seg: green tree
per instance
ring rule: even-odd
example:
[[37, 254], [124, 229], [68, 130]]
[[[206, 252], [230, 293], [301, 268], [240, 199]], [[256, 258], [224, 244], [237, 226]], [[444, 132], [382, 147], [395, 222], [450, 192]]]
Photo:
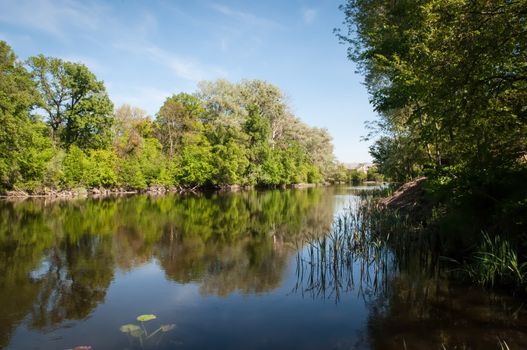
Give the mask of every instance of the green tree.
[[98, 81], [93, 73], [83, 64], [64, 61], [60, 59], [41, 55], [29, 58], [28, 63], [34, 79], [42, 98], [41, 108], [46, 112], [47, 122], [51, 129], [51, 138], [55, 144], [59, 139], [66, 148], [73, 143], [82, 149], [94, 149], [107, 147], [111, 139], [110, 131], [113, 121], [113, 107], [102, 81]]
[[174, 159], [176, 170], [176, 182], [183, 185], [195, 187], [208, 185], [212, 183], [217, 171], [213, 166], [213, 156], [211, 146], [205, 138], [192, 143], [187, 143], [183, 148], [180, 155]]
[[[380, 171], [389, 177], [404, 180], [425, 173], [429, 179], [427, 190], [434, 194], [433, 198], [447, 208], [445, 220], [461, 215], [448, 231], [461, 230], [465, 235], [472, 230], [479, 235], [482, 230], [523, 233], [526, 229], [527, 199], [527, 110], [524, 105], [527, 98], [527, 0], [510, 1], [462, 0], [400, 1], [382, 0], [349, 0], [341, 7], [345, 15], [345, 32], [337, 32], [340, 40], [349, 45], [348, 56], [356, 62], [364, 75], [374, 108], [379, 113], [381, 137], [371, 149]], [[527, 249], [522, 239], [517, 242]]]
[[38, 117], [30, 114], [31, 110], [38, 102], [38, 94], [29, 74], [23, 66], [18, 62], [14, 53], [5, 41], [0, 41], [0, 188], [9, 189], [17, 185], [23, 189], [27, 187], [33, 188], [38, 187], [44, 176], [47, 161], [53, 156], [50, 146], [45, 137], [45, 127], [40, 121]]
[[86, 178], [89, 165], [87, 157], [85, 153], [81, 149], [74, 145], [72, 145], [68, 150], [63, 160], [63, 170], [64, 174], [63, 177], [64, 185], [67, 187], [72, 188], [76, 186], [82, 186], [86, 185]]
[[203, 116], [204, 110], [202, 106], [202, 102], [196, 97], [185, 93], [181, 93], [167, 98], [157, 114], [156, 122], [157, 126], [157, 134], [159, 139], [168, 153], [169, 157], [173, 157], [177, 149], [183, 145], [184, 135], [191, 133], [198, 133], [202, 131], [202, 126], [201, 119]]
[[110, 188], [116, 186], [118, 183], [118, 177], [116, 172], [117, 160], [115, 153], [110, 150], [90, 150], [86, 165], [86, 184], [91, 187], [101, 187]]

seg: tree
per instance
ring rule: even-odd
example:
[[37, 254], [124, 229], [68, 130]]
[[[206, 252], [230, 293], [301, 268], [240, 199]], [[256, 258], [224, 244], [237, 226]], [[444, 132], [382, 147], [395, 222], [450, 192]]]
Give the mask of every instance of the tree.
[[526, 96], [527, 72], [525, 61], [527, 46], [526, 0], [507, 2], [437, 0], [427, 1], [349, 0], [342, 8], [346, 15], [347, 35], [339, 34], [339, 38], [350, 45], [349, 57], [357, 62], [366, 77], [366, 84], [372, 96], [372, 101], [386, 126], [405, 132], [427, 152], [427, 164], [433, 164], [439, 172], [458, 164], [457, 171], [472, 171], [476, 169], [512, 167], [527, 153], [527, 111], [523, 107]]
[[158, 137], [165, 148], [168, 152], [169, 157], [173, 157], [177, 148], [182, 146], [185, 134], [200, 132], [202, 127], [201, 119], [203, 116], [204, 110], [202, 106], [202, 102], [196, 97], [185, 93], [181, 93], [167, 98], [158, 113], [156, 120]]
[[468, 231], [495, 230], [501, 232], [525, 232], [527, 225], [525, 220], [527, 191], [525, 180], [527, 173], [527, 64], [527, 0], [509, 1], [464, 0], [398, 1], [384, 0], [349, 0], [340, 8], [344, 11], [346, 32], [336, 32], [342, 42], [348, 45], [348, 57], [356, 62], [364, 75], [373, 105], [380, 117], [381, 137], [371, 150], [380, 171], [391, 177], [403, 180], [423, 174], [428, 175], [427, 191], [446, 208], [447, 215], [453, 216], [457, 213], [476, 213], [472, 219], [467, 216], [462, 220], [468, 227], [459, 227]]
[[102, 81], [98, 81], [93, 73], [83, 64], [64, 61], [60, 59], [41, 55], [29, 58], [28, 63], [34, 79], [42, 98], [41, 107], [47, 115], [47, 122], [51, 129], [51, 137], [54, 145], [60, 140], [65, 147], [74, 144], [83, 149], [95, 149], [107, 147], [111, 139], [110, 129], [113, 123], [113, 107]]
[[12, 188], [18, 184], [21, 188], [28, 187], [33, 188], [39, 185], [46, 169], [46, 162], [53, 156], [49, 145], [44, 136], [45, 128], [37, 116], [30, 115], [31, 110], [38, 102], [38, 95], [30, 76], [24, 67], [18, 62], [14, 53], [5, 41], [0, 41], [0, 189]]
[[212, 150], [206, 139], [201, 139], [200, 141], [192, 143], [188, 143], [182, 150], [181, 154], [174, 160], [176, 165], [176, 182], [185, 185], [189, 185], [193, 187], [200, 187], [211, 184], [216, 174], [216, 170], [213, 166]]

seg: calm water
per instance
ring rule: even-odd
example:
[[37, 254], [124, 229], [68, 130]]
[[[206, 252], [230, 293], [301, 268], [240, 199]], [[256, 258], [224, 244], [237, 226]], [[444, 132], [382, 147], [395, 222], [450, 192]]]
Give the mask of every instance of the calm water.
[[[330, 229], [336, 216], [356, 201], [351, 187], [183, 196], [171, 195], [160, 197], [139, 196], [68, 201], [30, 200], [19, 202], [0, 201], [0, 349], [69, 349], [88, 344], [95, 350], [115, 349], [443, 349], [499, 349], [498, 340], [505, 340], [511, 349], [527, 349], [527, 311], [521, 300], [450, 284], [441, 278], [441, 272], [426, 273], [416, 264], [401, 268], [388, 252], [381, 264], [367, 257], [355, 258], [347, 268], [319, 273], [313, 271], [306, 237], [323, 237]], [[142, 314], [154, 314], [157, 318], [142, 324], [135, 319]], [[124, 333], [119, 328], [127, 324], [135, 331]]]

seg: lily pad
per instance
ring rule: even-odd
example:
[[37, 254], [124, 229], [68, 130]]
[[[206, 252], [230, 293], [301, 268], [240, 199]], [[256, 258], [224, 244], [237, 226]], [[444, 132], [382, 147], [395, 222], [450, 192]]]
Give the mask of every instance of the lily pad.
[[137, 320], [143, 322], [149, 321], [157, 318], [156, 317], [154, 314], [144, 314], [137, 317]]
[[140, 330], [140, 327], [134, 324], [125, 324], [120, 327], [120, 331], [124, 333], [131, 333], [137, 330]]
[[161, 331], [163, 332], [167, 332], [172, 330], [177, 326], [174, 324], [166, 324], [168, 325], [164, 325], [160, 326]]
[[142, 336], [144, 333], [143, 329], [139, 328], [138, 329], [134, 329], [134, 330], [130, 332], [131, 336], [138, 338]]

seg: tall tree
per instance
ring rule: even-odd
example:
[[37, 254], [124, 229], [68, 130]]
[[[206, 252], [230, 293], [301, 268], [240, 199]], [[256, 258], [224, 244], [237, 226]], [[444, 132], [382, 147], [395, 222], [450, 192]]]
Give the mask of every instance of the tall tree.
[[429, 188], [449, 209], [450, 216], [457, 212], [477, 212], [472, 222], [467, 229], [478, 232], [482, 229], [504, 232], [524, 232], [527, 227], [527, 186], [525, 182], [527, 173], [527, 0], [417, 0], [349, 0], [341, 7], [346, 17], [344, 22], [347, 32], [338, 32], [340, 40], [349, 45], [348, 57], [357, 62], [364, 75], [373, 105], [380, 116], [381, 129], [384, 137], [372, 149], [372, 154], [379, 162], [379, 170], [393, 172], [395, 166], [399, 169], [397, 177], [406, 178], [414, 176], [422, 171], [429, 176]]
[[177, 148], [183, 146], [185, 135], [191, 134], [201, 131], [202, 127], [202, 120], [204, 111], [201, 100], [194, 96], [185, 93], [181, 93], [173, 96], [166, 99], [163, 105], [158, 112], [156, 120], [158, 137], [167, 151], [169, 156], [173, 157]]
[[14, 53], [6, 42], [0, 40], [0, 188], [11, 188], [20, 182], [35, 181], [40, 181], [50, 156], [49, 145], [44, 137], [45, 127], [38, 119], [38, 117], [30, 115], [31, 110], [38, 102], [38, 94], [29, 74], [22, 64], [18, 62]]
[[342, 8], [346, 15], [347, 34], [339, 34], [340, 39], [350, 44], [349, 57], [357, 62], [366, 77], [366, 84], [372, 96], [372, 102], [388, 127], [408, 134], [426, 150], [429, 162], [440, 170], [456, 165], [468, 171], [493, 167], [498, 168], [509, 167], [527, 154], [527, 111], [525, 105], [527, 82], [527, 67], [525, 63], [527, 56], [527, 1], [447, 0], [419, 1], [349, 0]]
[[41, 55], [29, 58], [28, 63], [42, 98], [41, 108], [47, 113], [47, 121], [51, 129], [51, 137], [54, 143], [60, 140], [66, 147], [73, 143], [83, 149], [94, 149], [107, 147], [111, 139], [110, 129], [113, 123], [113, 105], [108, 96], [102, 81], [98, 81], [95, 75], [83, 64], [64, 61], [60, 59]]

